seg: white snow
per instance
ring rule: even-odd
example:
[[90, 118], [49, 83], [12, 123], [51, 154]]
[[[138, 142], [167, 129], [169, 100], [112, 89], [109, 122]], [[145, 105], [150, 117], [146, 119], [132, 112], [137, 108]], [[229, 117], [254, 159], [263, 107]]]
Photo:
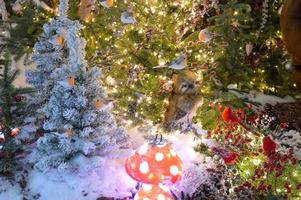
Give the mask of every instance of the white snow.
[[22, 198], [21, 189], [17, 183], [12, 184], [12, 183], [4, 178], [5, 177], [0, 177], [0, 200], [22, 200]]
[[272, 95], [268, 95], [255, 91], [251, 91], [248, 93], [238, 92], [234, 90], [230, 90], [232, 89], [236, 89], [235, 86], [231, 85], [229, 85], [228, 88], [231, 92], [239, 97], [239, 98], [246, 99], [253, 102], [259, 103], [262, 105], [259, 107], [263, 107], [263, 106], [268, 103], [272, 105], [274, 105], [278, 103], [285, 103], [294, 102], [295, 100], [294, 98], [290, 96], [286, 96], [282, 98], [277, 96]]
[[[29, 189], [30, 195], [40, 195], [39, 200], [51, 200], [55, 199], [60, 200], [95, 200], [101, 196], [118, 198], [129, 197], [131, 196], [131, 191], [134, 191], [137, 183], [126, 173], [124, 165], [127, 158], [136, 150], [144, 144], [148, 142], [144, 137], [145, 133], [140, 132], [137, 127], [128, 131], [133, 149], [121, 150], [116, 150], [107, 158], [96, 157], [88, 158], [84, 156], [78, 156], [70, 161], [73, 165], [77, 165], [81, 170], [71, 174], [57, 175], [55, 172], [44, 174], [35, 169], [29, 172], [27, 189]], [[163, 137], [172, 144], [172, 147], [182, 160], [184, 172], [191, 168], [196, 163], [202, 163], [208, 158], [194, 151], [193, 149], [201, 140], [196, 140], [194, 134], [181, 134], [177, 132]], [[7, 182], [1, 183], [0, 200], [6, 200], [10, 199], [17, 200], [22, 199], [21, 189], [17, 186], [12, 186]], [[184, 190], [188, 179], [183, 179], [180, 185]]]

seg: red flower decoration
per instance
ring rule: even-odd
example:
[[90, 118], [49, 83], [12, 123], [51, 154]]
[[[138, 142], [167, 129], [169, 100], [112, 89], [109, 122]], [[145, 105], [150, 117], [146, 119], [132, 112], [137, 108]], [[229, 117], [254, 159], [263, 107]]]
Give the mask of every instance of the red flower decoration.
[[230, 152], [224, 157], [223, 158], [223, 159], [225, 163], [225, 164], [230, 165], [235, 164], [236, 160], [238, 156], [235, 152]]
[[225, 122], [231, 123], [235, 123], [239, 122], [238, 118], [235, 116], [231, 108], [227, 107], [226, 107], [222, 113], [222, 117]]
[[275, 153], [276, 149], [276, 143], [268, 136], [267, 136], [263, 138], [263, 150], [266, 155], [270, 155], [274, 153]]
[[217, 148], [218, 147], [213, 147], [212, 150], [224, 160], [225, 164], [230, 165], [236, 164], [235, 163], [238, 157], [237, 153], [228, 151], [227, 149]]
[[286, 123], [280, 123], [280, 127], [281, 129], [285, 129], [288, 128], [288, 124]]

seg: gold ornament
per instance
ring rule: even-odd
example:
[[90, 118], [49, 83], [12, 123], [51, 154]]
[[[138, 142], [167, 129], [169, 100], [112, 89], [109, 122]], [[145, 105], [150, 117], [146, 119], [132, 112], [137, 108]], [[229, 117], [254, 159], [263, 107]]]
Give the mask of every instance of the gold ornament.
[[98, 111], [101, 107], [103, 107], [104, 104], [103, 101], [99, 100], [101, 99], [96, 99], [95, 103], [95, 107]]
[[209, 42], [211, 40], [212, 36], [210, 32], [206, 29], [204, 29], [200, 31], [198, 38], [200, 42], [205, 43]]
[[72, 76], [71, 75], [68, 79], [68, 82], [69, 86], [74, 86], [75, 84], [75, 78]]
[[64, 41], [64, 38], [60, 35], [58, 36], [57, 37], [57, 43], [58, 45], [62, 45]]
[[112, 7], [114, 2], [113, 0], [107, 0], [107, 3], [108, 7]]
[[68, 137], [72, 137], [73, 133], [72, 128], [68, 128], [67, 131], [67, 135]]
[[105, 7], [108, 8], [112, 7], [114, 3], [114, 1], [112, 0], [100, 0], [100, 4]]

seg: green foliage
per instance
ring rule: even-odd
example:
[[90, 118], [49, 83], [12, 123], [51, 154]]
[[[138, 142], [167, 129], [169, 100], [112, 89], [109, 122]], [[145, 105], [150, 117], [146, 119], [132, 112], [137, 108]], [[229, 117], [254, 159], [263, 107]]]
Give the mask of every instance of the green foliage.
[[0, 27], [9, 32], [10, 37], [5, 37], [2, 34], [3, 43], [0, 44], [0, 47], [8, 49], [10, 53], [14, 56], [14, 59], [18, 60], [21, 56], [30, 54], [35, 43], [37, 38], [41, 34], [43, 24], [47, 22], [53, 15], [37, 7], [31, 3], [27, 3], [23, 5], [23, 9], [21, 14], [16, 14], [12, 13], [7, 22], [1, 21], [0, 23]]
[[[213, 8], [202, 18], [196, 18], [191, 11], [196, 2], [190, 1], [183, 4], [176, 4], [170, 1], [150, 1], [134, 0], [128, 3], [117, 1], [114, 7], [108, 9], [96, 4], [96, 8], [93, 14], [93, 19], [87, 23], [83, 22], [85, 26], [81, 34], [87, 39], [87, 59], [92, 66], [96, 65], [102, 68], [106, 77], [111, 76], [115, 81], [115, 85], [109, 84], [104, 80], [112, 98], [117, 100], [116, 113], [121, 114], [134, 121], [135, 124], [140, 123], [147, 119], [160, 124], [165, 108], [165, 103], [169, 96], [168, 92], [160, 92], [162, 80], [170, 81], [173, 74], [179, 72], [168, 69], [155, 69], [151, 68], [163, 62], [170, 63], [180, 54], [185, 52], [188, 56], [188, 69], [205, 75], [202, 90], [207, 99], [195, 118], [195, 122], [202, 122], [206, 128], [213, 128], [216, 122], [212, 121], [219, 115], [216, 111], [208, 109], [209, 101], [220, 99], [226, 104], [235, 107], [243, 106], [243, 102], [228, 91], [227, 86], [230, 84], [235, 85], [238, 91], [246, 91], [255, 90], [281, 96], [295, 94], [295, 89], [292, 82], [290, 72], [284, 68], [287, 57], [283, 50], [283, 45], [280, 39], [278, 9], [282, 2], [270, 2], [268, 8], [268, 20], [259, 34], [262, 21], [262, 10], [254, 9], [254, 1], [248, 0], [241, 0], [221, 1], [218, 12]], [[120, 20], [121, 13], [128, 7], [138, 22], [132, 25], [122, 24]], [[198, 42], [199, 31], [206, 28], [215, 36], [207, 43]], [[78, 0], [73, 0], [69, 12], [70, 18], [77, 19], [77, 12]], [[246, 55], [246, 44], [253, 44], [251, 55]], [[140, 71], [133, 70], [138, 67]]]
[[21, 150], [21, 146], [16, 142], [14, 137], [16, 137], [11, 134], [11, 130], [21, 125], [22, 122], [20, 121], [21, 117], [25, 113], [22, 113], [22, 107], [24, 106], [24, 102], [21, 101], [19, 102], [14, 99], [17, 95], [20, 95], [32, 92], [31, 88], [14, 88], [13, 82], [17, 77], [19, 72], [16, 70], [10, 70], [10, 57], [8, 54], [4, 54], [5, 58], [1, 62], [3, 70], [3, 73], [0, 74], [0, 106], [1, 110], [0, 115], [1, 132], [4, 133], [5, 141], [3, 147], [0, 151], [1, 155], [0, 164], [0, 172], [5, 173], [9, 172], [15, 168], [17, 162], [13, 157]]

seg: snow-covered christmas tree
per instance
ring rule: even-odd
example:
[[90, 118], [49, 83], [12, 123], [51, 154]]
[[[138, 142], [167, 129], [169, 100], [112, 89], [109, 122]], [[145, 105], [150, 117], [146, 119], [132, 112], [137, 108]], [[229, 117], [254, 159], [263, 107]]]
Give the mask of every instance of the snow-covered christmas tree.
[[85, 54], [84, 49], [86, 42], [77, 35], [82, 27], [78, 21], [72, 21], [67, 18], [66, 12], [68, 9], [68, 0], [60, 1], [58, 18], [45, 25], [44, 30], [44, 34], [35, 47], [36, 52], [34, 58], [38, 65], [36, 70], [29, 73], [29, 82], [33, 84], [38, 91], [37, 102], [44, 104], [41, 109], [44, 118], [43, 128], [47, 133], [37, 141], [37, 146], [31, 157], [31, 161], [35, 163], [35, 167], [44, 172], [48, 172], [57, 169], [61, 172], [66, 172], [67, 169], [76, 171], [79, 166], [72, 163], [72, 159], [79, 155], [83, 155], [88, 157], [109, 155], [108, 152], [126, 146], [127, 138], [122, 129], [118, 128], [113, 118], [108, 111], [112, 105], [104, 103], [106, 96], [98, 81], [100, 77], [101, 73], [98, 68], [89, 68], [85, 60]]

